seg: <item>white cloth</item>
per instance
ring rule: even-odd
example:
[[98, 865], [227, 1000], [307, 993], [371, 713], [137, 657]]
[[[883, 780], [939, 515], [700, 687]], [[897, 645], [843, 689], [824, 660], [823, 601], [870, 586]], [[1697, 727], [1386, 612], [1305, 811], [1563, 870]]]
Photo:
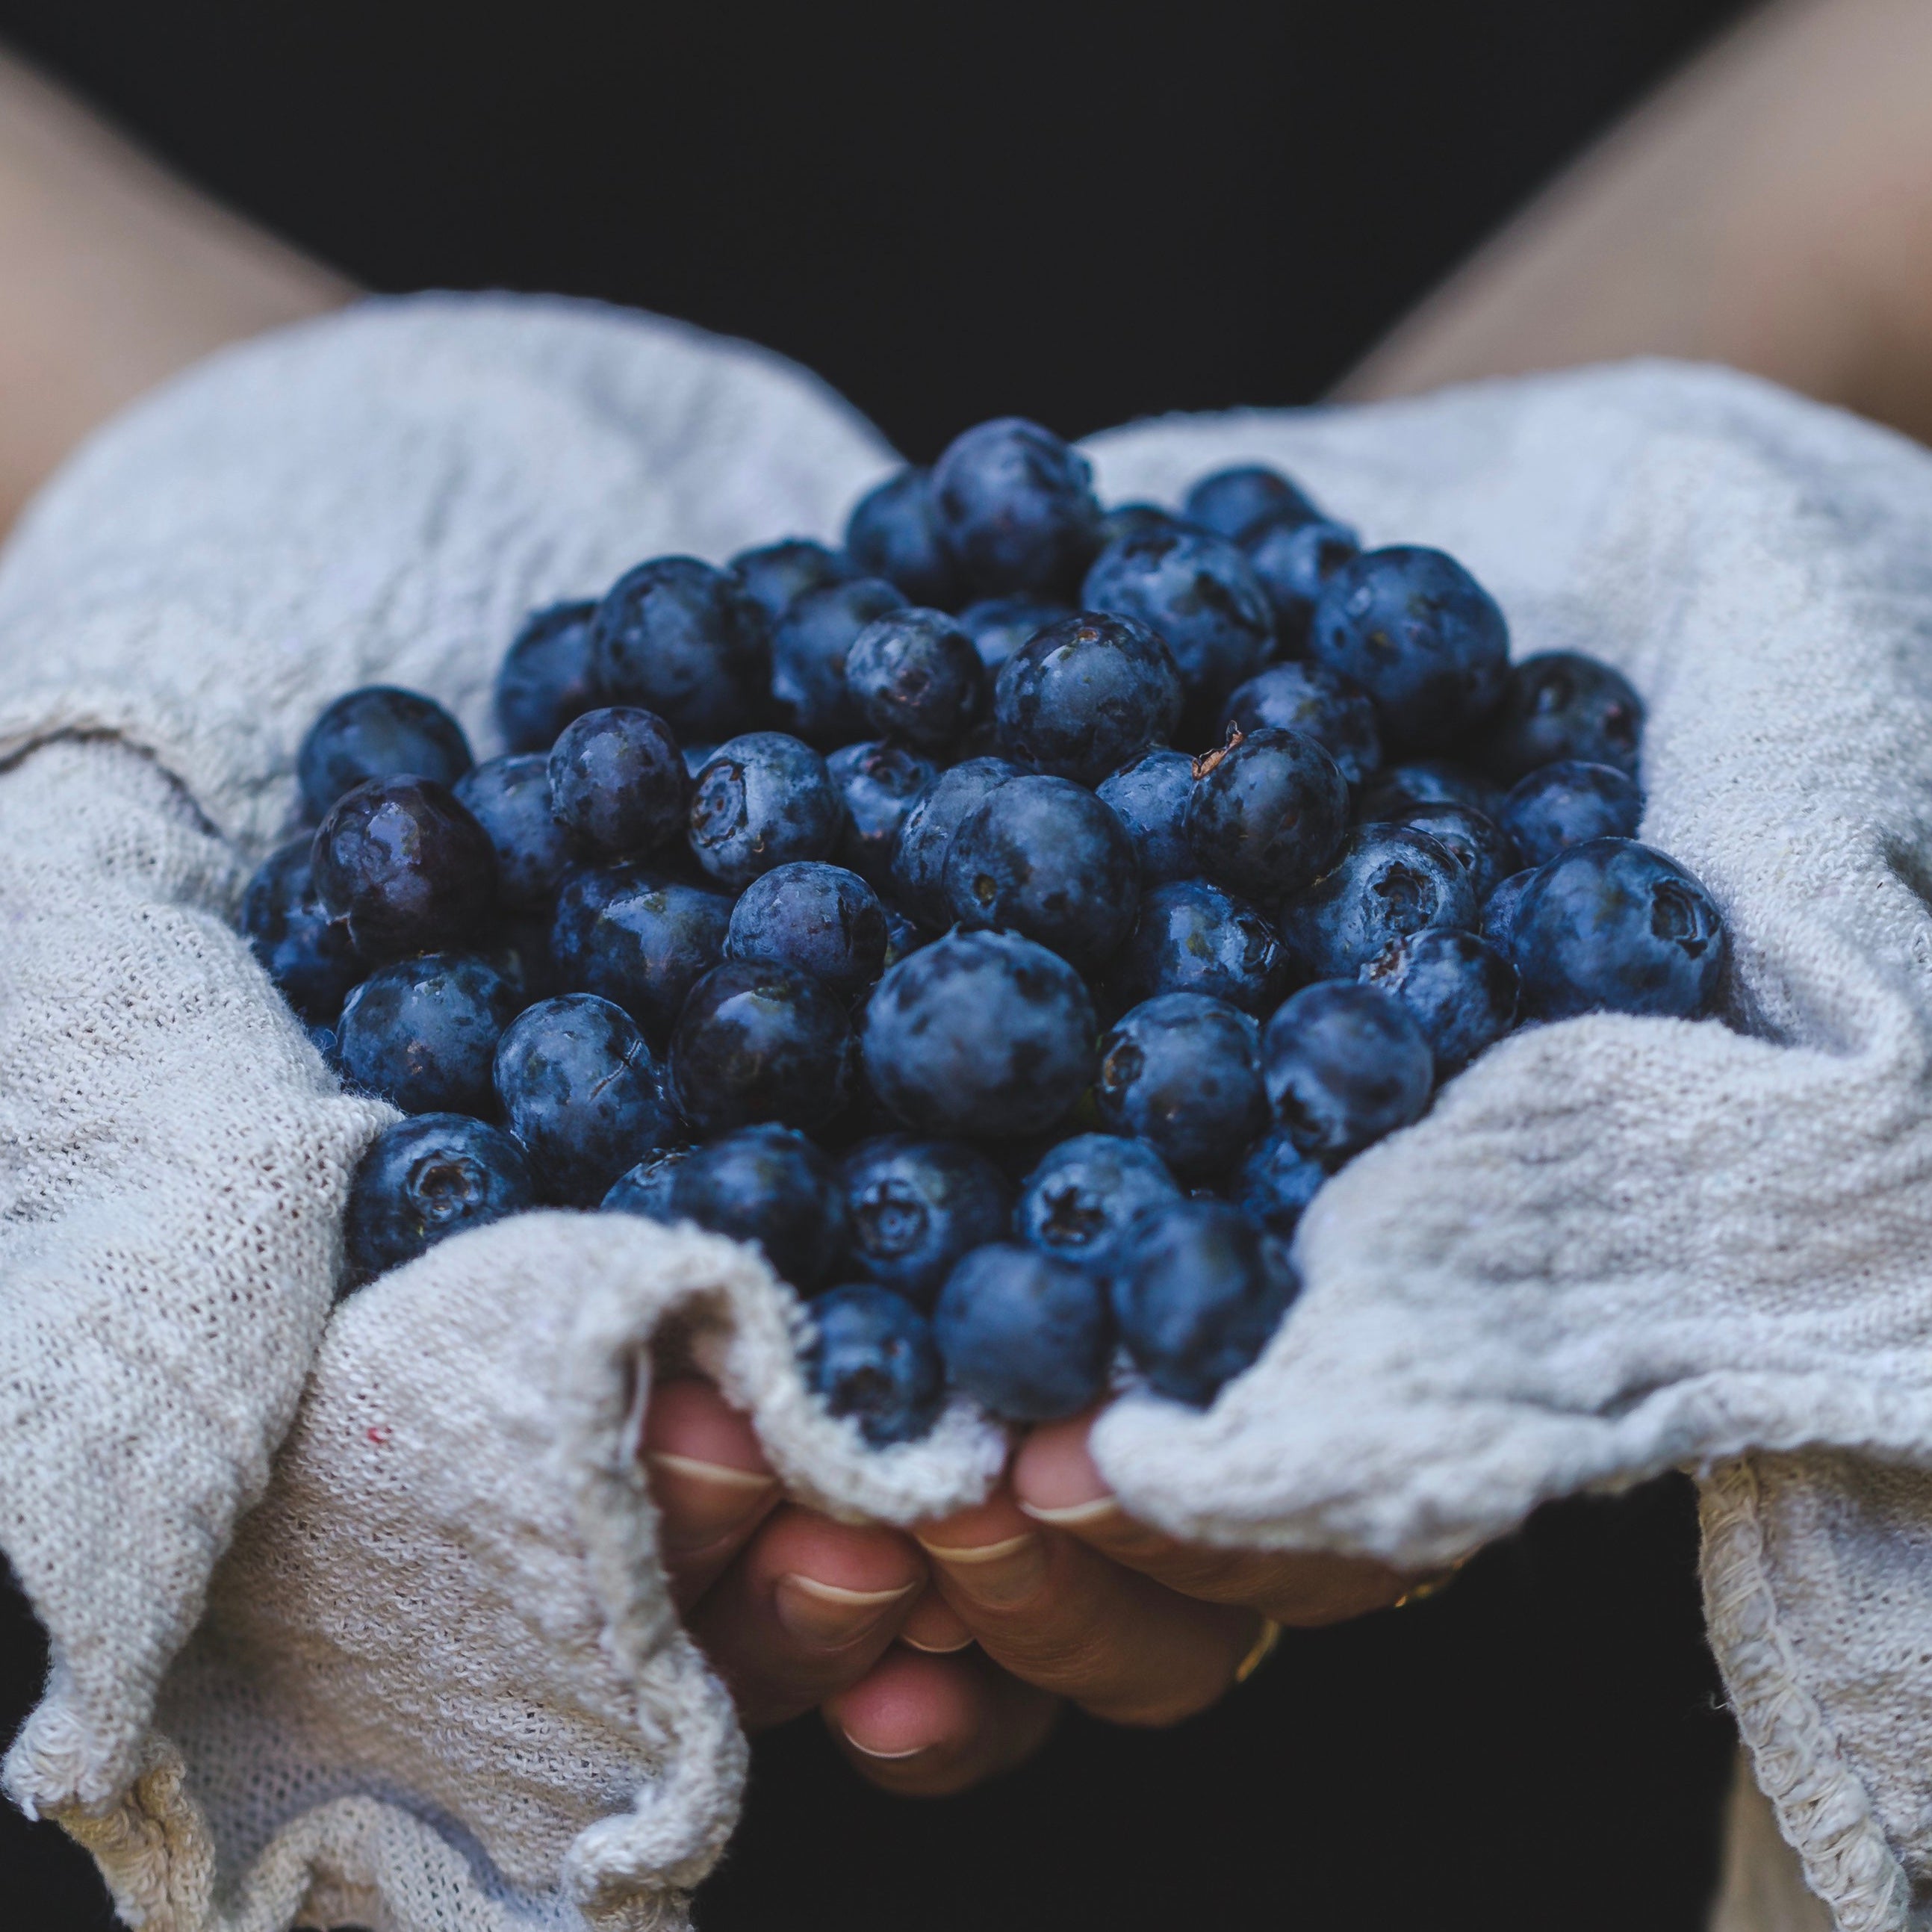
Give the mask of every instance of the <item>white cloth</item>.
[[[92, 1844], [130, 1913], [172, 1932], [268, 1932], [309, 1902], [413, 1931], [671, 1922], [729, 1825], [742, 1750], [717, 1690], [668, 1614], [630, 1442], [658, 1323], [687, 1323], [805, 1495], [897, 1521], [981, 1492], [998, 1444], [962, 1411], [929, 1444], [874, 1458], [805, 1402], [783, 1341], [788, 1300], [742, 1255], [644, 1226], [546, 1215], [464, 1237], [351, 1300], [323, 1331], [345, 1174], [380, 1112], [341, 1100], [223, 922], [238, 874], [288, 819], [293, 746], [328, 696], [378, 676], [434, 692], [489, 749], [487, 682], [520, 612], [548, 597], [592, 592], [640, 555], [829, 533], [890, 455], [824, 391], [760, 353], [608, 310], [496, 298], [377, 304], [215, 358], [97, 438], [39, 502], [0, 567], [0, 1106], [16, 1161], [0, 1244], [0, 1387], [8, 1437], [0, 1535], [53, 1638], [54, 1682], [8, 1763], [8, 1786]], [[1703, 1468], [1713, 1639], [1779, 1825], [1845, 1927], [1906, 1927], [1932, 1844], [1924, 1660], [1932, 1652], [1922, 1470], [1932, 1469], [1932, 1095], [1927, 1051], [1932, 984], [1932, 457], [1872, 428], [1721, 372], [1639, 365], [1482, 387], [1370, 410], [1184, 418], [1115, 431], [1091, 445], [1106, 495], [1172, 495], [1196, 472], [1240, 457], [1282, 461], [1370, 540], [1440, 543], [1497, 593], [1522, 652], [1574, 645], [1622, 665], [1649, 701], [1646, 832], [1707, 881], [1732, 922], [1736, 1030], [1601, 1016], [1514, 1036], [1323, 1192], [1298, 1244], [1309, 1288], [1264, 1360], [1204, 1415], [1130, 1399], [1101, 1424], [1096, 1452], [1127, 1504], [1151, 1520], [1211, 1541], [1356, 1550], [1431, 1564], [1512, 1525], [1540, 1498], [1689, 1462]], [[314, 1373], [263, 1502], [266, 1462]]]

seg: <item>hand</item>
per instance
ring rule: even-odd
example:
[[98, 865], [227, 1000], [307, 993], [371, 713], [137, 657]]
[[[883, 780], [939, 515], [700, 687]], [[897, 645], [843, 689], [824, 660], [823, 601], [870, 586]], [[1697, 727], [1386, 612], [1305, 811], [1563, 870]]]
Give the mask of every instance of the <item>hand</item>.
[[748, 1423], [706, 1384], [684, 1380], [658, 1390], [646, 1424], [645, 1450], [663, 1520], [664, 1558], [688, 1628], [732, 1689], [746, 1728], [756, 1730], [818, 1706], [850, 1762], [875, 1785], [908, 1796], [946, 1795], [1018, 1762], [1043, 1742], [1063, 1702], [1120, 1724], [1165, 1726], [1204, 1709], [1228, 1689], [1272, 1621], [1302, 1628], [1334, 1622], [1394, 1603], [1408, 1586], [1396, 1573], [1359, 1558], [1222, 1552], [1183, 1545], [1134, 1522], [1114, 1502], [1086, 1450], [1090, 1416], [1034, 1430], [1022, 1444], [1001, 1490], [983, 1504], [905, 1534], [839, 1524], [784, 1501]]

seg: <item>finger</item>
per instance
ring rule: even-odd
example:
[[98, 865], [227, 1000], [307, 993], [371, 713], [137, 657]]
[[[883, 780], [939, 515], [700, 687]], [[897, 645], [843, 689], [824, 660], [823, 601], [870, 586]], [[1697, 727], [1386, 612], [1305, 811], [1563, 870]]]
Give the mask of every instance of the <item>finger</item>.
[[1409, 1582], [1397, 1572], [1369, 1559], [1316, 1552], [1244, 1552], [1188, 1545], [1136, 1522], [1119, 1507], [1087, 1449], [1090, 1416], [1038, 1427], [1030, 1434], [1015, 1461], [1011, 1485], [1020, 1508], [1031, 1519], [1068, 1534], [1106, 1557], [1186, 1596], [1211, 1603], [1240, 1604], [1284, 1625], [1312, 1628], [1387, 1606], [1402, 1596]]
[[1034, 1687], [1071, 1699], [1094, 1714], [1122, 1723], [1158, 1726], [1177, 1721], [1213, 1702], [1228, 1685], [1258, 1637], [1260, 1621], [1247, 1610], [1193, 1601], [1110, 1561], [1070, 1536], [1029, 1519], [1005, 1492], [987, 1503], [917, 1531], [940, 1591], [992, 1660]]
[[968, 1648], [974, 1642], [972, 1633], [935, 1588], [929, 1584], [910, 1610], [899, 1631], [899, 1641], [917, 1651], [933, 1654], [948, 1654]]
[[926, 1580], [926, 1567], [916, 1546], [904, 1536], [879, 1527], [843, 1526], [793, 1504], [782, 1504], [758, 1528], [748, 1545], [705, 1595], [687, 1621], [692, 1634], [731, 1689], [742, 1720], [750, 1730], [780, 1723], [858, 1682], [891, 1644]]
[[1006, 1674], [980, 1656], [925, 1656], [896, 1646], [864, 1678], [826, 1702], [823, 1714], [835, 1739], [854, 1766], [872, 1783], [898, 1796], [949, 1796], [1021, 1762], [1046, 1740], [1061, 1707], [1060, 1700]]
[[779, 1490], [747, 1417], [732, 1408], [710, 1383], [679, 1378], [654, 1388], [645, 1418], [643, 1457], [652, 1497], [661, 1514], [658, 1546], [680, 1612], [687, 1610], [739, 1552], [778, 1500]]

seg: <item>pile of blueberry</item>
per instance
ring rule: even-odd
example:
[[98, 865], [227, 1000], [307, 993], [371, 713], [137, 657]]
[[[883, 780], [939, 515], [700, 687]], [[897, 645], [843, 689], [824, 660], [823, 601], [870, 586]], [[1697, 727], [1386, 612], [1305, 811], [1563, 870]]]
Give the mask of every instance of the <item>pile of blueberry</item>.
[[929, 1428], [949, 1383], [1016, 1420], [1074, 1414], [1128, 1364], [1156, 1392], [1201, 1405], [1257, 1355], [1298, 1290], [1284, 1244], [1325, 1175], [1427, 1108], [1432, 1090], [1518, 1023], [1604, 1010], [1692, 1018], [1710, 1010], [1724, 968], [1726, 932], [1706, 890], [1666, 855], [1636, 842], [1640, 700], [1613, 669], [1566, 652], [1510, 664], [1498, 607], [1456, 561], [1421, 547], [1369, 550], [1271, 469], [1221, 470], [1168, 508], [1096, 504], [1084, 459], [1037, 425], [1007, 418], [967, 431], [931, 470], [904, 470], [858, 504], [842, 552], [796, 538], [744, 553], [722, 570], [682, 556], [643, 562], [598, 599], [538, 611], [511, 645], [495, 692], [508, 754], [476, 765], [457, 723], [429, 698], [386, 686], [352, 691], [327, 707], [301, 748], [300, 790], [314, 826], [264, 863], [246, 896], [244, 932], [345, 1083], [401, 1108], [354, 1178], [346, 1234], [354, 1277], [367, 1280], [452, 1233], [543, 1202], [691, 1222], [753, 1242], [812, 1304], [807, 1372], [830, 1406], [883, 1444]]

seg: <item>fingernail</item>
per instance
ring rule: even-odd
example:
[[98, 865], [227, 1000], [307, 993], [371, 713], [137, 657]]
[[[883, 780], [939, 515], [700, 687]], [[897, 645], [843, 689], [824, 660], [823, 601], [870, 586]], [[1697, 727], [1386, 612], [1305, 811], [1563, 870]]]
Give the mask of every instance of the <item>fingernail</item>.
[[898, 1632], [898, 1640], [910, 1648], [930, 1655], [949, 1655], [970, 1647], [975, 1641], [973, 1634], [936, 1589], [928, 1588], [908, 1613]]
[[910, 1648], [928, 1655], [952, 1655], [971, 1646], [976, 1640], [970, 1631], [956, 1638], [942, 1642], [927, 1641], [902, 1633], [901, 1640]]
[[824, 1647], [838, 1647], [856, 1642], [878, 1627], [892, 1609], [920, 1586], [914, 1582], [895, 1589], [869, 1592], [854, 1590], [794, 1574], [781, 1576], [775, 1589], [774, 1606], [778, 1620], [790, 1635], [801, 1641]]
[[872, 1748], [859, 1742], [849, 1731], [842, 1732], [847, 1743], [855, 1750], [869, 1759], [877, 1761], [900, 1761], [918, 1756], [928, 1749], [928, 1746], [916, 1746], [899, 1750], [881, 1750]]
[[1020, 1501], [1018, 1505], [1027, 1516], [1053, 1527], [1076, 1528], [1090, 1525], [1120, 1513], [1117, 1498], [1110, 1494], [1088, 1501], [1057, 1508], [1049, 1508]]
[[776, 1478], [659, 1450], [646, 1451], [644, 1460], [654, 1478], [652, 1486], [664, 1522], [662, 1543], [668, 1552], [684, 1553], [706, 1547], [756, 1514], [776, 1486]]
[[1023, 1601], [1036, 1592], [1045, 1579], [1048, 1560], [1045, 1543], [1036, 1534], [1029, 1532], [987, 1545], [958, 1546], [921, 1542], [928, 1555], [946, 1566], [950, 1579], [962, 1593], [975, 1602], [992, 1607], [1006, 1607]]

